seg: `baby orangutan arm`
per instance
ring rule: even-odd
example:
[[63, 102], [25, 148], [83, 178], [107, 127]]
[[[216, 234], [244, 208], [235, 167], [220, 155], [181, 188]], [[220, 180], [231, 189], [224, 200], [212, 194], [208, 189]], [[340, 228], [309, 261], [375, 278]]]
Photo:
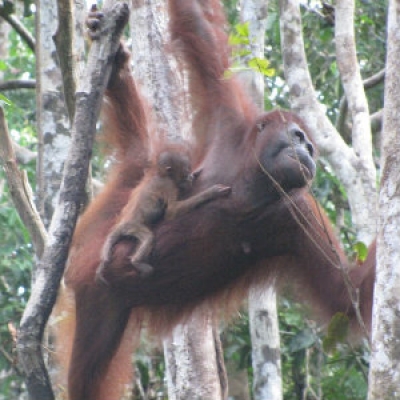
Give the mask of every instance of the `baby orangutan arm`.
[[184, 214], [191, 211], [207, 202], [214, 200], [221, 197], [227, 196], [231, 192], [231, 188], [224, 185], [216, 184], [205, 190], [187, 199], [173, 203], [169, 205], [166, 211], [165, 219], [171, 219], [175, 218], [180, 215]]

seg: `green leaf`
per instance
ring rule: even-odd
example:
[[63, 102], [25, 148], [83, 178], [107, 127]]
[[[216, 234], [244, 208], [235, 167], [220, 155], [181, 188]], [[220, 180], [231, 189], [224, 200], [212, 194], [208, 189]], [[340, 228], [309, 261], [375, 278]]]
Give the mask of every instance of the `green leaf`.
[[32, 11], [31, 7], [32, 1], [30, 0], [23, 0], [24, 6], [24, 17], [28, 17], [32, 16]]
[[334, 315], [331, 320], [329, 324], [327, 333], [323, 341], [323, 348], [325, 352], [329, 353], [335, 350], [338, 343], [343, 343], [347, 336], [349, 329], [349, 320], [348, 316], [343, 313], [338, 312]]
[[357, 258], [359, 261], [364, 262], [366, 259], [368, 255], [368, 248], [365, 243], [358, 241], [354, 246], [354, 251], [356, 252]]
[[230, 67], [228, 70], [227, 68], [224, 72], [223, 77], [224, 79], [228, 79], [232, 78], [233, 74], [233, 71]]
[[248, 61], [248, 66], [256, 71], [261, 73], [265, 76], [271, 77], [276, 75], [275, 70], [275, 69], [271, 68], [267, 68], [269, 67], [269, 61], [265, 59], [256, 57], [254, 57]]
[[13, 2], [12, 2], [8, 0], [4, 0], [1, 5], [2, 7], [2, 12], [3, 12], [5, 16], [7, 16], [13, 13], [14, 13], [15, 9]]
[[233, 46], [238, 45], [247, 45], [250, 43], [249, 36], [249, 23], [247, 22], [243, 24], [236, 24], [234, 28], [234, 33], [230, 34], [229, 37], [229, 44]]
[[248, 38], [233, 34], [232, 34], [230, 35], [229, 36], [229, 44], [232, 46], [243, 45], [247, 45], [250, 43]]
[[292, 339], [289, 344], [289, 353], [293, 353], [309, 348], [314, 344], [316, 340], [316, 336], [315, 335], [311, 330], [307, 328], [295, 335]]
[[7, 105], [11, 106], [12, 104], [12, 103], [7, 97], [0, 93], [0, 105], [3, 106], [3, 105]]
[[240, 24], [236, 24], [235, 26], [235, 30], [238, 35], [244, 37], [248, 38], [249, 36], [249, 22], [247, 22]]

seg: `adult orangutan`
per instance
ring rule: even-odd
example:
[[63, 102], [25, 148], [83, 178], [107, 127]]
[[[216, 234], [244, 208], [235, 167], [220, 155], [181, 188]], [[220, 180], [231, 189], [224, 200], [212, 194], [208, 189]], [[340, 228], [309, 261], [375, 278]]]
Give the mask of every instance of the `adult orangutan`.
[[[130, 360], [130, 337], [137, 337], [144, 322], [156, 334], [167, 332], [199, 305], [206, 304], [216, 310], [239, 300], [250, 286], [268, 283], [271, 277], [285, 276], [304, 287], [304, 292], [330, 316], [339, 311], [346, 313], [355, 326], [357, 321], [342, 269], [349, 270], [350, 283], [359, 291], [361, 313], [368, 327], [370, 323], [375, 251], [372, 247], [366, 265], [351, 269], [327, 220], [308, 192], [308, 186], [315, 173], [314, 146], [301, 119], [288, 111], [263, 112], [259, 110], [242, 88], [237, 78], [224, 73], [229, 66], [229, 50], [224, 29], [225, 19], [218, 0], [170, 0], [171, 34], [175, 49], [185, 63], [189, 74], [190, 92], [194, 107], [193, 134], [196, 140], [194, 168], [202, 171], [187, 196], [193, 196], [218, 183], [231, 188], [231, 195], [213, 200], [173, 219], [163, 219], [154, 228], [154, 242], [147, 261], [154, 269], [148, 276], [132, 273], [130, 257], [135, 251], [135, 240], [126, 238], [114, 246], [107, 274], [107, 285], [95, 281], [95, 274], [100, 262], [102, 247], [132, 192], [142, 179], [149, 156], [149, 142], [153, 137], [147, 130], [146, 112], [135, 87], [125, 50], [121, 46], [107, 90], [107, 132], [117, 160], [102, 193], [94, 200], [80, 220], [75, 233], [65, 276], [66, 287], [73, 293], [76, 306], [76, 326], [69, 372], [69, 395], [71, 400], [110, 400], [118, 398], [118, 380], [128, 379]], [[92, 28], [101, 23], [101, 14], [92, 13]]]

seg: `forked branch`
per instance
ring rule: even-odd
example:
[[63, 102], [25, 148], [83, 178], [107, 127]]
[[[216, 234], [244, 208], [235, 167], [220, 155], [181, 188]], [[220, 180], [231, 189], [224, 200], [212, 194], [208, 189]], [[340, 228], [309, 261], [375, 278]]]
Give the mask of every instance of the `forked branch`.
[[99, 40], [93, 43], [89, 54], [87, 68], [76, 94], [76, 111], [72, 131], [72, 141], [63, 176], [58, 205], [53, 217], [49, 233], [49, 241], [42, 258], [37, 267], [36, 278], [32, 289], [32, 293], [22, 318], [18, 337], [17, 348], [20, 368], [24, 373], [29, 395], [31, 400], [53, 400], [54, 396], [43, 359], [41, 343], [45, 326], [56, 299], [58, 287], [62, 276], [73, 232], [83, 199], [95, 129], [101, 104], [102, 97], [108, 81], [114, 56], [118, 48], [123, 28], [128, 20], [129, 9], [127, 4], [113, 1], [108, 1], [104, 7], [104, 23]]

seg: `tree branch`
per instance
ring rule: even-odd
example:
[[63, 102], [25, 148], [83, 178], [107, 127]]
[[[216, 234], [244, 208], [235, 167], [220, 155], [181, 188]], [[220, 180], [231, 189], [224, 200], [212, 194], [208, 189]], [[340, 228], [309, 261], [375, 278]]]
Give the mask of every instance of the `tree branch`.
[[3, 109], [0, 105], [0, 160], [4, 167], [12, 199], [20, 217], [30, 234], [37, 256], [41, 257], [44, 249], [47, 235], [39, 215], [33, 202], [32, 190], [29, 184], [25, 171], [20, 171], [17, 164], [17, 161], [12, 142], [10, 138]]
[[369, 216], [374, 214], [365, 203], [370, 196], [369, 172], [362, 169], [357, 156], [352, 148], [348, 147], [325, 114], [325, 109], [318, 101], [311, 79], [305, 55], [299, 3], [295, 0], [280, 1], [281, 19], [281, 38], [284, 66], [286, 81], [289, 87], [291, 104], [294, 110], [298, 112], [307, 124], [321, 152], [332, 166], [336, 174], [343, 184], [348, 194], [354, 225], [361, 241], [369, 243], [371, 239], [369, 223]]
[[385, 69], [382, 69], [382, 70], [371, 76], [363, 81], [364, 88], [365, 90], [370, 89], [379, 84], [385, 81]]
[[75, 47], [74, 44], [74, 19], [71, 0], [57, 0], [58, 20], [58, 27], [56, 33], [53, 37], [57, 52], [63, 79], [63, 86], [64, 96], [70, 121], [73, 121], [75, 110], [76, 75], [76, 65], [73, 52]]
[[0, 81], [0, 91], [12, 90], [21, 89], [34, 89], [36, 86], [36, 81], [34, 80], [29, 79], [25, 80], [21, 79], [15, 79], [17, 80]]
[[13, 141], [12, 144], [14, 150], [16, 155], [17, 162], [25, 165], [34, 160], [37, 158], [37, 153], [26, 148]]
[[372, 132], [378, 132], [382, 130], [383, 114], [383, 109], [380, 109], [380, 110], [374, 113], [370, 116], [370, 120], [371, 128]]
[[364, 206], [364, 223], [357, 227], [359, 233], [362, 228], [362, 234], [368, 238], [367, 244], [376, 236], [377, 204], [376, 177], [376, 170], [372, 155], [372, 140], [369, 111], [368, 103], [366, 97], [356, 54], [356, 49], [354, 27], [354, 0], [337, 0], [335, 10], [336, 15], [335, 22], [335, 37], [337, 62], [340, 73], [343, 86], [348, 103], [348, 107], [352, 117], [352, 146], [356, 154], [359, 173], [364, 175], [363, 180], [364, 198], [368, 200], [368, 204]]
[[[345, 94], [340, 101], [339, 110], [337, 120], [335, 126], [339, 133], [346, 138], [347, 135], [345, 122], [346, 122], [348, 110], [348, 103]], [[382, 70], [371, 76], [363, 81], [364, 90], [370, 89], [383, 82], [385, 78], [385, 69]], [[374, 130], [374, 126], [372, 126], [371, 130]]]
[[10, 24], [25, 42], [32, 51], [33, 52], [35, 52], [35, 47], [36, 43], [34, 38], [31, 34], [22, 23], [15, 15], [7, 13], [4, 9], [0, 7], [0, 16]]
[[[367, 164], [372, 162], [372, 144], [369, 120], [369, 109], [364, 90], [356, 54], [356, 49], [354, 33], [354, 4], [353, 0], [338, 0], [336, 4], [336, 11], [335, 36], [337, 61], [344, 89], [349, 105], [349, 109], [352, 115], [352, 141], [353, 147], [363, 162]], [[375, 172], [373, 168], [371, 172]]]
[[53, 400], [54, 396], [43, 358], [41, 344], [45, 326], [55, 301], [59, 284], [63, 273], [74, 228], [85, 194], [85, 186], [97, 119], [99, 114], [102, 99], [111, 70], [113, 58], [118, 48], [121, 34], [128, 19], [129, 9], [127, 4], [110, 0], [105, 6], [103, 11], [105, 15], [99, 40], [93, 43], [89, 55], [86, 73], [81, 82], [76, 94], [77, 107], [72, 130], [72, 141], [62, 180], [58, 205], [52, 219], [49, 232], [49, 241], [42, 258], [37, 267], [36, 279], [32, 288], [32, 292], [22, 318], [18, 337], [17, 350], [21, 369], [24, 373], [30, 400]]

